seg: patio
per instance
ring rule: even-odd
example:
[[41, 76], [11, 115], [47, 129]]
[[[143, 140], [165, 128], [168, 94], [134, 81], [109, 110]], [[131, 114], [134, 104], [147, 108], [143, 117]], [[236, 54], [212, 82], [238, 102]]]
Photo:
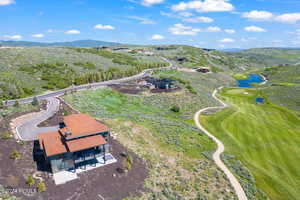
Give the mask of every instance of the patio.
[[80, 163], [75, 164], [76, 168], [75, 170], [71, 170], [58, 172], [53, 174], [53, 178], [56, 185], [64, 184], [65, 183], [74, 180], [78, 179], [78, 174], [81, 173], [91, 170], [107, 165], [117, 162], [117, 161], [113, 156], [112, 154], [108, 153], [106, 154], [105, 155], [105, 162], [103, 158], [104, 157], [98, 157], [95, 159], [88, 160]]

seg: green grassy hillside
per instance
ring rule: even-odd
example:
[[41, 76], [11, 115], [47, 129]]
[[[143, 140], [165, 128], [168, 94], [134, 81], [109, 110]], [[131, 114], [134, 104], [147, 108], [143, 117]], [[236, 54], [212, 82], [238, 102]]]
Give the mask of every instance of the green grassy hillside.
[[283, 107], [271, 104], [258, 105], [254, 103], [256, 97], [265, 96], [261, 92], [254, 89], [224, 89], [221, 95], [224, 100], [233, 106], [214, 115], [202, 115], [201, 121], [209, 131], [215, 134], [226, 146], [226, 152], [235, 155], [236, 158], [242, 161], [255, 176], [257, 185], [266, 192], [269, 197], [273, 200], [292, 200], [297, 199], [300, 195], [299, 184], [300, 186], [300, 173], [299, 169], [300, 163], [300, 136], [300, 119], [292, 112]]
[[[21, 98], [40, 94], [49, 90], [55, 90], [65, 88], [72, 85], [76, 85], [112, 79], [136, 74], [144, 69], [165, 66], [169, 64], [159, 57], [164, 56], [172, 60], [176, 61], [179, 66], [187, 67], [204, 66], [210, 67], [213, 72], [242, 72], [251, 66], [245, 59], [237, 59], [226, 55], [217, 51], [212, 51], [186, 46], [174, 45], [161, 48], [158, 46], [122, 46], [123, 50], [116, 51], [111, 49], [79, 48], [63, 47], [44, 47], [0, 48], [0, 100]], [[155, 54], [153, 55], [147, 55], [147, 53], [139, 52], [141, 49]]]
[[237, 52], [230, 53], [226, 53], [226, 54], [234, 57], [234, 58], [245, 59], [249, 60], [251, 62], [260, 64], [266, 66], [270, 66], [282, 64], [292, 64], [299, 63], [300, 61], [300, 50], [298, 49], [290, 49], [270, 48], [259, 48], [255, 49], [251, 49]]
[[266, 68], [262, 73], [266, 75], [269, 80], [265, 86], [264, 91], [273, 103], [287, 107], [292, 110], [296, 111], [300, 114], [300, 65], [282, 65], [277, 67]]
[[[151, 49], [154, 52], [160, 55], [162, 55], [177, 62], [178, 66], [187, 67], [189, 68], [202, 66], [209, 67], [215, 72], [222, 71], [230, 72], [235, 71], [243, 71], [251, 67], [257, 66], [255, 64], [248, 62], [248, 60], [241, 58], [242, 59], [229, 56], [221, 52], [214, 50], [207, 50], [189, 46], [171, 45], [173, 46], [152, 46]], [[180, 59], [184, 59], [181, 62]]]
[[13, 99], [40, 94], [48, 90], [53, 90], [65, 88], [74, 84], [76, 85], [118, 78], [139, 73], [144, 69], [159, 67], [168, 65], [169, 64], [157, 56], [134, 55], [130, 55], [123, 53], [109, 52], [111, 51], [83, 48], [79, 49], [73, 48], [28, 48], [8, 48], [0, 49], [0, 100]]

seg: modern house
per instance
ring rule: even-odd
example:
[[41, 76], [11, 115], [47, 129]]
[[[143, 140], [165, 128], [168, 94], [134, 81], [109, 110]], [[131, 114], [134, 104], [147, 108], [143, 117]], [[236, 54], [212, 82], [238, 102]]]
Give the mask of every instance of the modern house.
[[201, 67], [196, 69], [197, 72], [206, 73], [210, 72], [210, 68], [208, 67]]
[[145, 79], [145, 80], [147, 83], [148, 84], [154, 85], [156, 89], [171, 89], [175, 87], [174, 82], [175, 84], [175, 80], [165, 78], [161, 79], [150, 77], [146, 78]]
[[79, 168], [85, 167], [87, 163], [92, 163], [99, 158], [106, 161], [105, 155], [109, 152], [109, 145], [110, 131], [108, 127], [104, 124], [97, 121], [89, 115], [85, 114], [73, 114], [64, 117], [63, 122], [59, 126], [59, 130], [54, 132], [44, 133], [38, 136], [40, 147], [43, 151], [46, 161], [50, 163], [53, 174], [54, 173], [66, 170], [75, 170]]

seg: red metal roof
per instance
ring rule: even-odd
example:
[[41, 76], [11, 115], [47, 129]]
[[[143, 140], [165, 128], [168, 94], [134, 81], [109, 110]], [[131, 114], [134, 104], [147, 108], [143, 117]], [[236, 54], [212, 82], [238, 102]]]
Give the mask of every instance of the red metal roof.
[[[75, 114], [64, 117], [64, 122], [66, 127], [57, 131], [53, 132], [45, 133], [39, 135], [38, 137], [41, 147], [45, 152], [47, 156], [51, 156], [69, 152], [74, 152], [106, 144], [105, 139], [100, 135], [91, 135], [94, 134], [109, 131], [109, 128], [105, 125], [97, 121], [88, 115], [84, 114]], [[71, 135], [66, 136], [62, 134], [67, 131], [71, 131]], [[69, 139], [73, 137], [75, 139]]]
[[71, 133], [71, 135], [69, 136], [67, 136], [67, 138], [71, 138], [84, 136], [92, 134], [104, 132], [109, 131], [109, 128], [104, 124], [97, 121], [93, 118], [90, 116], [86, 114], [73, 114], [64, 117], [64, 122], [67, 128]]

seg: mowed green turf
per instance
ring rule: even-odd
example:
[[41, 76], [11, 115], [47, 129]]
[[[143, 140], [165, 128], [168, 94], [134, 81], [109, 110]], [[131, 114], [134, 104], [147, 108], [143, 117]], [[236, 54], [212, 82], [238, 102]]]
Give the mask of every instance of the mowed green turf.
[[212, 115], [202, 115], [201, 120], [202, 124], [225, 144], [226, 152], [233, 154], [252, 172], [256, 179], [258, 187], [265, 191], [268, 196], [273, 200], [293, 200], [300, 199], [300, 119], [291, 111], [279, 106], [272, 104], [256, 105], [255, 98], [259, 96], [259, 92], [254, 89], [224, 89], [221, 94], [227, 103], [231, 104], [231, 107]]

